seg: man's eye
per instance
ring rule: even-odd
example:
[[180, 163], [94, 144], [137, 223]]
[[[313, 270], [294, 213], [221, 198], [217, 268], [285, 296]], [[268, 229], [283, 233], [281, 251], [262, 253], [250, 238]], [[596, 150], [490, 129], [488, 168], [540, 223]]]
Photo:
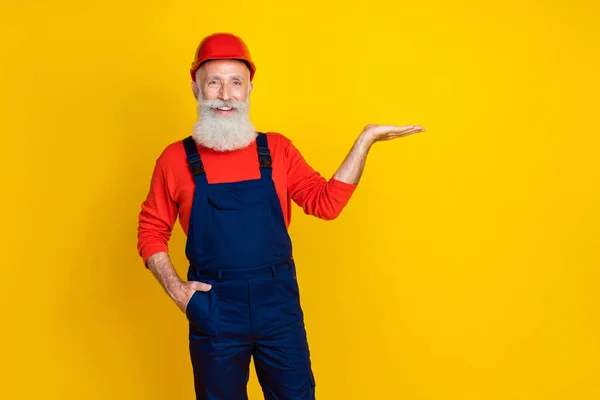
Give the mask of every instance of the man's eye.
[[237, 85], [239, 85], [237, 86], [241, 85], [241, 82], [237, 81], [236, 81], [232, 84]]
[[209, 85], [215, 85], [219, 83], [215, 80], [211, 80], [210, 82], [209, 80]]

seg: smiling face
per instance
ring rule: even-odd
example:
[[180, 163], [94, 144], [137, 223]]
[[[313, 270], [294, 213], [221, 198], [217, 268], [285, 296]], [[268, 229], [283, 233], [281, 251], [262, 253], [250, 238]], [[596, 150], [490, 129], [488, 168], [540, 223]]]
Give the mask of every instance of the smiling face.
[[194, 127], [194, 137], [198, 143], [218, 151], [226, 151], [239, 149], [248, 146], [255, 138], [255, 130], [249, 119], [249, 97], [252, 87], [250, 80], [250, 72], [245, 63], [237, 60], [212, 60], [203, 64], [196, 73], [196, 81], [192, 83], [192, 90], [198, 102], [198, 120]]
[[192, 83], [192, 90], [197, 101], [201, 97], [207, 100], [219, 99], [225, 101], [231, 99], [239, 101], [246, 101], [252, 88], [250, 81], [250, 71], [244, 62], [237, 60], [225, 59], [223, 60], [214, 60], [208, 61], [202, 64], [196, 73], [196, 81]]

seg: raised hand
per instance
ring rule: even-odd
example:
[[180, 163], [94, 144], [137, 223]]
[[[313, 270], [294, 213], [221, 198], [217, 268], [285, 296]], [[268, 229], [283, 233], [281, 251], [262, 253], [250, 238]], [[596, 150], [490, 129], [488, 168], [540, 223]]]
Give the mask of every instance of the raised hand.
[[424, 131], [423, 126], [399, 126], [370, 124], [365, 126], [347, 157], [340, 166], [334, 175], [334, 178], [340, 181], [351, 184], [358, 184], [363, 171], [367, 155], [371, 147], [375, 142], [391, 140]]
[[392, 140], [401, 137], [406, 136], [426, 130], [421, 126], [415, 125], [401, 126], [369, 124], [365, 126], [361, 134], [370, 143], [374, 143], [380, 141]]

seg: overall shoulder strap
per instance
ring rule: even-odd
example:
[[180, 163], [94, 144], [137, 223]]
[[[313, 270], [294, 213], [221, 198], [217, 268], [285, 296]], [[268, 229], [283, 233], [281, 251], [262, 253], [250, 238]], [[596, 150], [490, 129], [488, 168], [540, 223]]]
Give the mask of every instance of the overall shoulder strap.
[[256, 140], [257, 150], [262, 179], [271, 179], [272, 175], [272, 159], [268, 145], [267, 135], [259, 131]]
[[206, 175], [204, 167], [200, 156], [197, 150], [196, 143], [191, 135], [183, 140], [183, 142], [186, 153], [189, 166], [194, 179], [197, 183], [198, 179], [202, 179], [206, 180], [205, 174]]

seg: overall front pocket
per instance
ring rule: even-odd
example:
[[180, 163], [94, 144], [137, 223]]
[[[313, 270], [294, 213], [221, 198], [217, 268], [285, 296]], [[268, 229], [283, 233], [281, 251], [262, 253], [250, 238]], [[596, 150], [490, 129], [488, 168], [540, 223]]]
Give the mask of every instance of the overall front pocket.
[[197, 291], [191, 297], [186, 308], [186, 316], [193, 327], [198, 331], [206, 335], [216, 335], [218, 332], [218, 299], [214, 287], [207, 292]]

